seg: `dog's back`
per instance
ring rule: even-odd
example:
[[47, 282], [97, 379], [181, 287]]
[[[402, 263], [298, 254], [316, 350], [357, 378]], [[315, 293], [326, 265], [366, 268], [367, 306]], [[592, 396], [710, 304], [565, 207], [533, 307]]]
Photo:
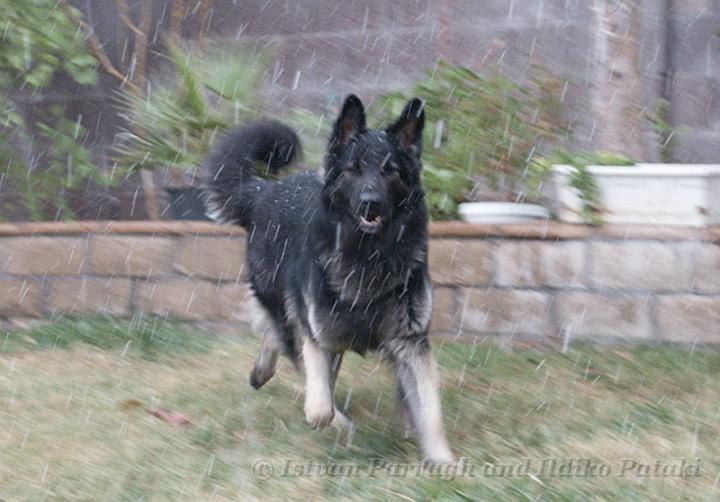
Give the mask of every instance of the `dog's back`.
[[314, 173], [305, 172], [277, 181], [268, 181], [257, 175], [259, 170], [275, 173], [283, 167], [292, 163], [300, 150], [300, 141], [293, 130], [274, 120], [253, 123], [233, 129], [214, 147], [206, 162], [204, 186], [209, 217], [219, 222], [233, 223], [244, 227], [248, 233], [247, 245], [248, 277], [256, 296], [267, 312], [277, 332], [285, 334], [281, 348], [287, 356], [296, 362], [299, 352], [294, 334], [288, 323], [284, 304], [288, 288], [287, 280], [291, 270], [307, 251], [309, 221], [312, 217], [322, 183]]

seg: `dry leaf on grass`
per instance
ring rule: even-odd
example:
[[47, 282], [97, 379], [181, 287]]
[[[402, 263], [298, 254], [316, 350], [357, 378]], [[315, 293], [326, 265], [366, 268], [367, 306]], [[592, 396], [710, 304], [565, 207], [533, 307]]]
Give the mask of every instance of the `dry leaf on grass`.
[[188, 426], [192, 425], [192, 422], [180, 413], [170, 410], [163, 408], [159, 408], [154, 410], [147, 409], [148, 413], [162, 420], [173, 424], [179, 426]]
[[187, 426], [192, 425], [192, 422], [182, 414], [165, 408], [161, 408], [153, 409], [145, 408], [143, 403], [136, 399], [128, 399], [120, 402], [117, 406], [121, 411], [128, 412], [138, 409], [143, 409], [153, 416], [169, 423], [179, 426]]
[[128, 399], [120, 402], [117, 406], [120, 410], [128, 412], [136, 409], [143, 408], [143, 403], [136, 399]]

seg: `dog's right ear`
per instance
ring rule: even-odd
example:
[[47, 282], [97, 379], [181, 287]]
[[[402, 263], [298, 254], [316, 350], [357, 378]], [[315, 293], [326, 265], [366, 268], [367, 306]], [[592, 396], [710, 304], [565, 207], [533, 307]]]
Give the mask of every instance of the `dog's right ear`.
[[358, 97], [352, 94], [346, 98], [339, 116], [335, 124], [333, 132], [330, 141], [330, 149], [344, 146], [348, 144], [352, 138], [365, 131], [366, 127], [366, 122], [364, 106]]
[[388, 127], [387, 131], [397, 137], [400, 148], [406, 152], [414, 154], [419, 159], [422, 149], [422, 138], [425, 120], [424, 103], [420, 98], [412, 98], [406, 105], [400, 116], [396, 122]]

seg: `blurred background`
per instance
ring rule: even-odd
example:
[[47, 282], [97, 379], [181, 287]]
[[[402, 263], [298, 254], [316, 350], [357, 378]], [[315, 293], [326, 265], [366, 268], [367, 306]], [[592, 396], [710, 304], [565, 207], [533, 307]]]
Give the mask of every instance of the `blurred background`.
[[568, 164], [588, 154], [598, 164], [598, 151], [615, 155], [610, 161], [717, 162], [720, 157], [720, 4], [712, 0], [530, 0], [526, 1], [472, 0], [322, 1], [248, 0], [1, 0], [4, 42], [0, 48], [0, 89], [2, 132], [0, 143], [0, 216], [3, 220], [156, 219], [182, 217], [184, 209], [170, 206], [177, 190], [197, 186], [197, 166], [217, 134], [234, 123], [262, 114], [273, 114], [296, 125], [307, 145], [304, 163], [314, 169], [320, 165], [326, 129], [345, 94], [356, 93], [371, 105], [371, 118], [380, 123], [397, 110], [402, 99], [416, 93], [428, 101], [426, 177], [434, 219], [456, 218], [457, 203], [469, 200], [532, 201], [549, 197], [543, 185], [548, 164], [560, 157]]

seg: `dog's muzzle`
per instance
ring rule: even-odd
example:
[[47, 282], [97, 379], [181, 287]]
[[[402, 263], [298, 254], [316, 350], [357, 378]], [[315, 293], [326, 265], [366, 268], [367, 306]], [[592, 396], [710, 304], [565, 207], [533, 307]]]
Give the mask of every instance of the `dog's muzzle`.
[[373, 192], [363, 193], [361, 197], [357, 218], [360, 230], [366, 233], [373, 234], [378, 232], [381, 228], [383, 223], [381, 199], [379, 195]]

